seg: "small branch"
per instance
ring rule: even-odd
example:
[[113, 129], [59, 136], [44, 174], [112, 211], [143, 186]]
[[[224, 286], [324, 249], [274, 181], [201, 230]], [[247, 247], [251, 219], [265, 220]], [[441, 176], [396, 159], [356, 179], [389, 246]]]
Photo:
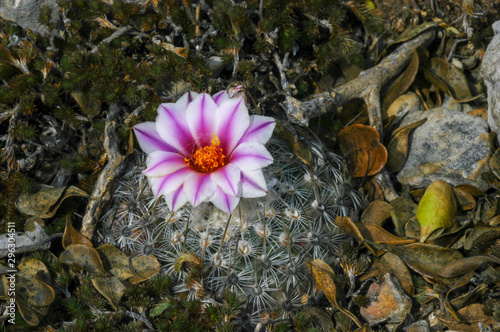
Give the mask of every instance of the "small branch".
[[434, 30], [425, 31], [425, 32], [398, 47], [395, 51], [385, 58], [376, 66], [364, 71], [355, 79], [328, 92], [315, 95], [310, 99], [306, 101], [300, 101], [288, 95], [283, 105], [288, 117], [293, 122], [305, 126], [308, 124], [310, 118], [318, 116], [336, 110], [341, 106], [353, 99], [359, 98], [364, 100], [367, 105], [370, 118], [370, 125], [377, 129], [382, 137], [382, 129], [380, 103], [380, 91], [383, 86], [402, 71], [409, 63], [413, 55], [414, 50], [420, 46], [427, 46], [434, 39], [436, 34]]
[[91, 53], [97, 53], [99, 46], [103, 44], [107, 44], [111, 42], [115, 39], [127, 33], [134, 29], [130, 26], [123, 26], [125, 27], [121, 27], [110, 35], [110, 36], [104, 39], [97, 45], [91, 50]]
[[87, 205], [86, 212], [83, 218], [81, 232], [87, 238], [91, 239], [104, 207], [111, 197], [111, 187], [114, 180], [123, 170], [125, 167], [124, 161], [125, 157], [119, 153], [118, 144], [118, 139], [116, 135], [117, 124], [116, 120], [120, 112], [120, 109], [117, 104], [112, 104], [109, 109], [106, 120], [104, 146], [105, 152], [108, 158], [108, 162], [100, 174], [98, 178], [91, 196], [91, 199]]

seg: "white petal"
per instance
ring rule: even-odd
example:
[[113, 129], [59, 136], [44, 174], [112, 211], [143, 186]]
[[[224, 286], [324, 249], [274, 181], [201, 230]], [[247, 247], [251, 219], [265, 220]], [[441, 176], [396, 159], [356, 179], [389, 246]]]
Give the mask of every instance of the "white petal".
[[135, 134], [141, 148], [145, 153], [149, 154], [155, 151], [168, 151], [175, 152], [178, 150], [173, 147], [165, 142], [161, 137], [157, 131], [155, 122], [147, 122], [138, 124], [133, 127]]
[[208, 200], [214, 194], [215, 187], [210, 178], [210, 173], [201, 173], [195, 172], [188, 177], [187, 176], [184, 186], [184, 192], [189, 202], [195, 207], [201, 203]]
[[185, 156], [190, 155], [194, 148], [194, 140], [187, 123], [186, 114], [186, 108], [181, 106], [187, 102], [185, 101], [181, 103], [165, 103], [160, 105], [158, 109], [158, 115], [156, 119], [156, 128], [159, 134], [164, 141], [171, 145]]
[[241, 172], [239, 168], [233, 164], [229, 164], [211, 173], [211, 178], [212, 182], [216, 185], [223, 191], [227, 194], [234, 196], [239, 196], [239, 188], [240, 176]]
[[147, 176], [155, 176], [153, 177], [164, 176], [170, 174], [178, 170], [187, 166], [183, 156], [179, 155], [178, 153], [162, 151], [156, 151], [149, 154], [146, 161], [147, 169], [143, 172]]
[[229, 97], [226, 90], [223, 90], [219, 92], [212, 96], [212, 98], [217, 105], [219, 106], [225, 101], [229, 99]]
[[164, 196], [164, 198], [168, 206], [171, 211], [175, 211], [187, 203], [187, 199], [186, 198], [183, 190], [183, 186], [180, 186], [177, 190], [169, 194]]
[[149, 182], [153, 193], [157, 196], [170, 194], [179, 188], [185, 181], [188, 176], [196, 172], [189, 167], [185, 167], [165, 176], [159, 177], [148, 177]]
[[238, 204], [240, 199], [239, 197], [232, 196], [225, 193], [218, 187], [216, 187], [213, 195], [211, 199], [210, 200], [217, 208], [225, 212], [230, 214], [235, 208]]
[[269, 165], [273, 162], [273, 158], [266, 148], [262, 144], [256, 143], [244, 143], [237, 146], [230, 157], [230, 163], [235, 165], [239, 167], [242, 171], [254, 171], [260, 169]]
[[267, 193], [267, 186], [266, 181], [263, 174], [261, 170], [249, 172], [241, 172], [241, 179], [240, 183], [241, 189], [241, 197], [249, 198], [264, 197]]
[[231, 154], [231, 153], [247, 129], [250, 123], [250, 118], [248, 114], [248, 110], [243, 99], [244, 98], [235, 98], [227, 100], [219, 106], [217, 113], [218, 126], [217, 135], [219, 138], [221, 143], [221, 147], [226, 154]]
[[202, 93], [195, 98], [187, 107], [186, 115], [187, 123], [193, 138], [196, 141], [197, 147], [202, 147], [211, 145], [212, 136], [217, 132], [217, 104], [212, 100], [211, 96], [205, 93]]
[[246, 143], [256, 143], [265, 144], [271, 137], [276, 124], [276, 120], [271, 117], [252, 115], [250, 118], [250, 123], [248, 128], [243, 136], [239, 142], [239, 144]]
[[176, 104], [178, 104], [180, 108], [186, 109], [189, 103], [191, 103], [199, 94], [195, 92], [191, 91], [187, 91], [182, 97], [177, 100]]

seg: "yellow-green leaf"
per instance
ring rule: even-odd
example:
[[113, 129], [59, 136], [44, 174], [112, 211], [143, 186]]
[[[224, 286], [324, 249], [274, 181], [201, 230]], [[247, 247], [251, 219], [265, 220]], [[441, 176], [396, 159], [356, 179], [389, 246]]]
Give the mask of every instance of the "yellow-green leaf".
[[450, 227], [454, 220], [457, 209], [456, 201], [453, 189], [447, 182], [441, 180], [437, 180], [430, 184], [420, 202], [417, 211], [417, 219], [421, 227], [420, 242], [424, 242], [431, 233], [437, 229]]

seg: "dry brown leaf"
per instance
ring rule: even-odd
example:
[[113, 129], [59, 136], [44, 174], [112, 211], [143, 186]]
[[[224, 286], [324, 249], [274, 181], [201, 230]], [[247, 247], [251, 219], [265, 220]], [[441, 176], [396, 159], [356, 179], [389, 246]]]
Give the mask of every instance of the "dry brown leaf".
[[50, 286], [51, 282], [50, 274], [46, 266], [39, 260], [32, 258], [30, 259], [23, 259], [17, 267], [18, 271], [16, 278], [16, 295], [15, 293], [16, 304], [22, 316], [28, 324], [35, 326], [39, 324], [39, 319], [47, 313], [48, 307], [55, 299], [55, 290]]
[[382, 277], [388, 273], [392, 275], [398, 279], [401, 285], [405, 291], [408, 295], [413, 296], [414, 288], [410, 272], [404, 262], [396, 255], [390, 252], [386, 252], [383, 256], [376, 257], [372, 265], [370, 266], [370, 270], [360, 277], [360, 280], [363, 281], [373, 276], [377, 277], [378, 281], [382, 280]]
[[348, 126], [339, 132], [337, 136], [337, 140], [344, 156], [347, 160], [348, 165], [351, 167], [351, 175], [354, 177], [361, 177], [374, 175], [381, 171], [387, 161], [387, 150], [380, 142], [380, 137], [378, 132], [373, 127], [357, 124]]
[[383, 222], [391, 217], [391, 205], [385, 201], [379, 200], [373, 200], [365, 209], [361, 217], [361, 221], [365, 223], [371, 223], [382, 227]]
[[484, 330], [480, 327], [480, 322], [486, 328], [491, 328], [491, 330], [498, 330], [500, 326], [499, 324], [494, 322], [492, 317], [485, 314], [485, 310], [484, 305], [479, 303], [475, 303], [459, 310], [458, 313], [460, 318], [463, 318], [458, 322], [450, 318], [437, 315], [436, 316], [442, 323], [450, 329], [455, 331], [468, 332], [479, 332]]
[[482, 264], [487, 262], [492, 263], [500, 264], [500, 259], [493, 256], [474, 256], [463, 258], [459, 260], [453, 261], [448, 264], [442, 268], [440, 272], [441, 276], [446, 277], [455, 277], [475, 270], [481, 266]]
[[497, 149], [494, 154], [490, 157], [489, 164], [490, 168], [495, 175], [500, 178], [500, 149]]
[[460, 205], [461, 209], [465, 211], [473, 209], [476, 207], [476, 201], [472, 194], [462, 187], [457, 186], [453, 188], [458, 204]]
[[362, 326], [356, 316], [346, 309], [342, 308], [337, 301], [338, 296], [337, 291], [338, 289], [333, 279], [335, 274], [332, 268], [322, 260], [317, 259], [307, 263], [318, 285], [332, 305], [339, 310], [353, 321], [360, 329]]
[[479, 117], [487, 121], [488, 119], [488, 109], [486, 108], [479, 108], [470, 111], [466, 113], [468, 114], [477, 117]]
[[66, 226], [64, 234], [63, 233], [62, 244], [64, 249], [70, 245], [73, 244], [80, 244], [92, 247], [92, 242], [80, 233], [72, 226], [70, 218], [66, 218]]
[[389, 172], [396, 172], [400, 171], [403, 167], [407, 159], [409, 147], [409, 138], [411, 131], [419, 126], [428, 120], [426, 118], [419, 121], [398, 129], [393, 132], [392, 136], [387, 148], [388, 152], [388, 158], [386, 166]]
[[412, 244], [397, 246], [387, 246], [387, 250], [397, 255], [412, 269], [428, 279], [447, 285], [452, 285], [456, 283], [459, 278], [446, 278], [441, 276], [441, 272], [444, 267], [452, 262], [457, 261], [463, 258], [462, 254], [458, 250], [422, 243], [412, 243]]
[[364, 239], [363, 236], [353, 221], [348, 217], [347, 216], [343, 217], [337, 216], [334, 222], [334, 223], [345, 232], [352, 237], [360, 242], [364, 243]]
[[377, 225], [371, 224], [365, 224], [358, 222], [353, 223], [356, 225], [366, 241], [374, 242], [378, 244], [397, 245], [407, 244], [415, 242], [415, 239], [411, 239], [399, 237], [387, 231], [381, 227]]
[[382, 109], [385, 110], [390, 106], [392, 102], [396, 100], [399, 96], [406, 92], [413, 82], [415, 78], [419, 68], [419, 55], [416, 49], [413, 54], [412, 58], [410, 62], [404, 71], [391, 85], [387, 92], [384, 96], [382, 100]]
[[61, 253], [59, 260], [62, 264], [75, 265], [83, 268], [93, 276], [91, 277], [104, 276], [109, 276], [104, 269], [101, 259], [97, 250], [91, 247], [85, 245], [79, 244], [72, 244], [67, 247], [64, 252]]
[[156, 257], [152, 255], [132, 257], [130, 258], [120, 250], [108, 244], [106, 244], [96, 249], [101, 253], [101, 257], [104, 266], [109, 266], [109, 272], [118, 278], [122, 282], [126, 281], [135, 284], [149, 279], [160, 271], [160, 265]]
[[455, 308], [459, 309], [467, 305], [471, 304], [475, 302], [484, 295], [488, 287], [486, 284], [481, 284], [469, 292], [468, 292], [457, 297], [450, 301], [450, 302]]
[[34, 194], [24, 194], [20, 195], [17, 207], [21, 213], [30, 216], [36, 216], [42, 218], [52, 218], [61, 204], [66, 198], [74, 196], [83, 197], [88, 197], [88, 194], [82, 190], [73, 186], [61, 188], [56, 188], [46, 185], [42, 185], [40, 190]]
[[483, 245], [488, 242], [497, 238], [500, 237], [500, 227], [490, 227], [483, 224], [479, 224], [475, 226], [475, 227], [467, 237], [464, 243], [464, 249], [469, 250], [478, 245]]
[[444, 59], [435, 57], [429, 60], [426, 64], [424, 72], [425, 78], [434, 85], [438, 89], [447, 93], [454, 99], [460, 102], [469, 102], [481, 97], [483, 95], [472, 96], [468, 83], [468, 81], [465, 75], [461, 70], [454, 66]]
[[312, 161], [313, 159], [311, 150], [309, 149], [307, 145], [299, 141], [289, 128], [282, 124], [278, 122], [275, 129], [275, 133], [279, 135], [283, 139], [287, 145], [299, 159], [307, 165], [312, 165]]
[[100, 114], [101, 108], [101, 102], [100, 100], [90, 96], [90, 94], [85, 92], [79, 91], [74, 91], [70, 94], [76, 101], [80, 107], [84, 114], [85, 114], [92, 118]]
[[409, 187], [404, 187], [403, 191], [399, 197], [395, 199], [390, 202], [391, 208], [391, 212], [392, 220], [395, 226], [396, 233], [400, 236], [408, 236], [406, 232], [406, 226], [410, 220], [415, 217], [417, 210], [418, 205], [414, 202], [410, 196], [409, 191]]
[[305, 314], [310, 320], [315, 322], [316, 326], [322, 331], [335, 331], [335, 326], [329, 314], [325, 310], [315, 306], [311, 306], [307, 305], [307, 306], [302, 307], [301, 312]]
[[118, 306], [121, 299], [124, 294], [126, 287], [121, 283], [117, 277], [113, 276], [109, 277], [98, 277], [92, 278], [92, 283], [97, 290], [109, 301], [115, 310], [118, 310]]
[[416, 37], [422, 33], [430, 29], [433, 29], [439, 26], [439, 23], [435, 22], [426, 22], [420, 25], [411, 25], [404, 30], [396, 39], [387, 45], [387, 46], [381, 54], [377, 62], [378, 62], [383, 58], [390, 52], [398, 45]]

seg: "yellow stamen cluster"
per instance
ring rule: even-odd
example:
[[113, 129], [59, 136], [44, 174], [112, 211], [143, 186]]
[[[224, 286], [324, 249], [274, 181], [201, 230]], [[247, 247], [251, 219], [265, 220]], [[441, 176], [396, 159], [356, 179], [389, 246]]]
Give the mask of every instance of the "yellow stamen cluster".
[[223, 160], [227, 157], [223, 153], [223, 149], [219, 147], [220, 141], [218, 137], [214, 134], [211, 140], [212, 145], [203, 147], [198, 149], [192, 154], [190, 158], [186, 158], [184, 159], [186, 163], [198, 172], [203, 173], [210, 173], [221, 167], [225, 165], [225, 161]]

